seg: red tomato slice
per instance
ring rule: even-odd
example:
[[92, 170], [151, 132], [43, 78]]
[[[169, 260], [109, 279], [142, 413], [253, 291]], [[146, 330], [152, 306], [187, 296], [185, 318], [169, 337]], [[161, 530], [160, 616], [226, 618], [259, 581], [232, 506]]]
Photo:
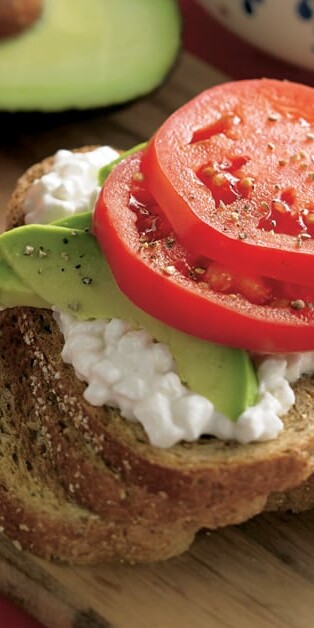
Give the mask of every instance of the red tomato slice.
[[263, 79], [222, 84], [203, 92], [168, 118], [155, 134], [150, 142], [143, 161], [143, 169], [149, 189], [163, 210], [178, 236], [186, 246], [242, 272], [249, 268], [256, 274], [306, 285], [314, 285], [314, 90], [309, 87], [287, 82]]
[[[121, 162], [108, 177], [99, 196], [94, 213], [93, 224], [95, 235], [110, 264], [118, 286], [135, 304], [158, 319], [187, 333], [226, 345], [264, 352], [305, 350], [314, 348], [314, 310], [311, 302], [306, 302], [298, 297], [298, 286], [289, 283], [288, 298], [281, 283], [274, 288], [271, 281], [252, 275], [239, 276], [212, 261], [187, 251], [178, 241], [171, 227], [143, 182], [141, 172], [142, 153], [136, 153]], [[312, 296], [306, 292], [307, 299]]]

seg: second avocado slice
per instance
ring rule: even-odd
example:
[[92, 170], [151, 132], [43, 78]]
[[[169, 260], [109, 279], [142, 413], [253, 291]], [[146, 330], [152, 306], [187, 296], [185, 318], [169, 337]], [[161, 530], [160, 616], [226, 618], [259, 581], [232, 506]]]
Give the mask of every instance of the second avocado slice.
[[[62, 227], [62, 221], [55, 225], [32, 225], [21, 227], [0, 235], [0, 252], [7, 263], [34, 294], [34, 306], [40, 300], [51, 304], [82, 319], [99, 318], [121, 318], [147, 330], [155, 339], [168, 345], [174, 357], [181, 380], [192, 390], [210, 399], [218, 411], [235, 421], [244, 409], [255, 402], [257, 391], [256, 375], [248, 354], [244, 351], [230, 348], [201, 340], [174, 329], [160, 322], [132, 304], [119, 290], [94, 236], [87, 231], [90, 218], [79, 219], [80, 226], [86, 225], [85, 230], [74, 228], [76, 218], [66, 220], [67, 227]], [[27, 302], [19, 305], [30, 305], [29, 298]], [[16, 296], [12, 305], [17, 305]]]

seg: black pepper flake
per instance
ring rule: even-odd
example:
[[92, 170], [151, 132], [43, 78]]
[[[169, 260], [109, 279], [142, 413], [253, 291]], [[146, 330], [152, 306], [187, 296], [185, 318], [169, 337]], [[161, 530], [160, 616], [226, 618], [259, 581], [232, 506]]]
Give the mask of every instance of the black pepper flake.
[[46, 252], [42, 246], [39, 247], [39, 251], [38, 253], [40, 258], [46, 257], [47, 255], [47, 250]]
[[75, 264], [75, 269], [80, 269], [81, 268], [81, 264], [77, 264], [76, 266]]
[[92, 283], [92, 278], [88, 277], [83, 277], [82, 280], [81, 280], [84, 285], [91, 285]]
[[304, 309], [306, 305], [304, 301], [301, 299], [297, 299], [295, 300], [290, 302], [290, 306], [294, 309], [296, 310], [300, 310]]
[[174, 243], [175, 243], [175, 239], [170, 237], [169, 236], [166, 240], [166, 245], [167, 249], [171, 249], [172, 248]]
[[63, 242], [64, 244], [68, 244], [68, 238], [63, 238]]

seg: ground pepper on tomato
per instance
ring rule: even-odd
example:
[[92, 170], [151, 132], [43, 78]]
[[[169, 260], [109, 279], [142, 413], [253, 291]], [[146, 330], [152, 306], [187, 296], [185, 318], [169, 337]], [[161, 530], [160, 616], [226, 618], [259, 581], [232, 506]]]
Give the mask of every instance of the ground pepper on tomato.
[[119, 163], [106, 180], [96, 204], [93, 220], [93, 229], [100, 245], [110, 265], [119, 287], [134, 303], [145, 311], [171, 326], [204, 339], [235, 347], [241, 347], [252, 351], [275, 352], [306, 350], [314, 348], [314, 289], [256, 274], [253, 270], [240, 273], [227, 262], [222, 263], [182, 244], [172, 225], [152, 194], [142, 169], [143, 151], [139, 151]]
[[264, 79], [222, 84], [205, 91], [169, 117], [153, 136], [144, 155], [143, 168], [148, 188], [164, 212], [181, 242], [200, 253], [232, 268], [234, 272], [245, 273], [248, 267], [253, 274], [310, 286], [314, 285], [314, 92], [310, 87], [283, 81]]

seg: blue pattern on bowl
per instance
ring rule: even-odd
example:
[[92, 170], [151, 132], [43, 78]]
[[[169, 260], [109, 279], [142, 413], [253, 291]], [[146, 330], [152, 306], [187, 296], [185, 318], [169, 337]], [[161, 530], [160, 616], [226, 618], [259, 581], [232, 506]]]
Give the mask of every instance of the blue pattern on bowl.
[[198, 0], [217, 20], [224, 24], [232, 31], [256, 47], [296, 65], [314, 70], [314, 0]]
[[243, 0], [242, 4], [244, 12], [248, 14], [249, 15], [253, 15], [256, 7], [256, 4], [259, 4], [263, 2], [265, 0]]
[[[312, 18], [314, 11], [313, 0], [299, 0], [296, 4], [295, 9], [298, 16], [302, 19], [307, 20]], [[249, 15], [254, 15], [257, 6], [264, 2], [264, 0], [242, 0], [242, 7], [244, 12]]]
[[312, 0], [301, 0], [301, 1], [297, 3], [296, 10], [298, 15], [303, 19], [307, 20], [312, 18], [313, 16], [313, 4]]

